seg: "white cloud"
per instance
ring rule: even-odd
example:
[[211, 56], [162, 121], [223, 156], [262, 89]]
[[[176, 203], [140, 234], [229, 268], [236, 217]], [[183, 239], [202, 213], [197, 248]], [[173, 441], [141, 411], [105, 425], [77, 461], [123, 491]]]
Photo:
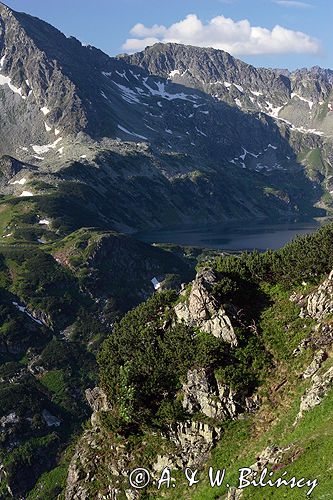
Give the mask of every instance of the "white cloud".
[[318, 40], [303, 32], [290, 30], [278, 25], [271, 30], [262, 27], [252, 26], [248, 20], [235, 21], [222, 15], [214, 17], [206, 23], [202, 22], [195, 14], [188, 14], [186, 18], [169, 26], [159, 25], [148, 27], [141, 23], [136, 24], [131, 30], [132, 38], [128, 38], [123, 45], [123, 49], [129, 52], [133, 52], [141, 50], [147, 46], [159, 42], [169, 42], [193, 45], [204, 47], [211, 47], [224, 50], [234, 55], [280, 54], [287, 53], [305, 53], [316, 54], [320, 52], [320, 44]]
[[283, 6], [295, 8], [301, 8], [306, 9], [311, 8], [314, 6], [310, 4], [305, 2], [293, 0], [273, 0], [274, 2], [275, 3]]

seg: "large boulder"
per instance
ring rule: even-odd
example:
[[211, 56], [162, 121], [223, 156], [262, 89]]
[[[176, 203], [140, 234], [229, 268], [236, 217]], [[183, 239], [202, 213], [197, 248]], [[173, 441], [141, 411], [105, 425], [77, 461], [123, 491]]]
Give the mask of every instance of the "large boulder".
[[214, 284], [218, 282], [218, 278], [212, 269], [205, 268], [199, 272], [193, 282], [189, 296], [186, 298], [186, 289], [182, 293], [183, 300], [175, 307], [175, 313], [178, 321], [182, 321], [187, 325], [197, 327], [204, 331], [224, 340], [232, 345], [237, 346], [237, 339], [230, 319], [222, 305], [218, 303], [212, 292]]

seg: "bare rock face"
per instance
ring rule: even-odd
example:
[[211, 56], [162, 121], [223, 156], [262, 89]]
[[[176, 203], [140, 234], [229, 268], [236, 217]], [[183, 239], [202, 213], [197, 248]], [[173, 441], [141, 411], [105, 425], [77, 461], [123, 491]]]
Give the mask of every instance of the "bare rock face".
[[[131, 462], [132, 457], [123, 444], [112, 442], [109, 435], [96, 429], [85, 431], [78, 444], [70, 464], [67, 479], [65, 494], [65, 500], [103, 500], [107, 499], [118, 500], [137, 500], [140, 496], [139, 491], [129, 489], [124, 487], [123, 478], [132, 467]], [[97, 481], [100, 476], [106, 487], [96, 492], [96, 484], [92, 484]]]
[[302, 397], [299, 412], [294, 423], [295, 426], [302, 417], [304, 413], [312, 409], [316, 406], [320, 404], [326, 395], [329, 390], [333, 385], [333, 367], [331, 367], [322, 375], [314, 375], [312, 379], [312, 384], [311, 386]]
[[223, 307], [219, 304], [212, 294], [213, 285], [218, 281], [215, 272], [211, 269], [205, 268], [198, 273], [193, 283], [189, 297], [175, 307], [175, 311], [177, 319], [190, 326], [195, 326], [206, 332], [218, 337], [235, 346], [237, 345], [237, 339], [230, 319]]
[[277, 465], [281, 463], [284, 454], [289, 448], [279, 448], [275, 446], [269, 446], [264, 449], [256, 459], [256, 462], [249, 467], [253, 470], [251, 471], [257, 472], [261, 470], [266, 467], [274, 468], [274, 465]]
[[307, 303], [307, 312], [310, 317], [320, 320], [329, 314], [333, 313], [333, 270], [327, 279], [312, 293], [308, 296]]
[[219, 430], [205, 423], [192, 421], [188, 421], [186, 422], [180, 422], [170, 428], [169, 439], [177, 446], [178, 450], [172, 457], [172, 460], [176, 466], [181, 468], [183, 467], [200, 466], [207, 458], [210, 451], [214, 446], [219, 436]]
[[229, 418], [233, 419], [242, 411], [242, 407], [236, 394], [227, 386], [222, 384], [216, 380], [214, 374], [209, 373], [203, 368], [188, 370], [187, 383], [183, 385], [183, 391], [184, 395], [183, 402], [183, 406], [186, 411], [191, 414], [198, 412], [202, 413], [208, 417], [221, 420]]
[[311, 377], [318, 371], [321, 366], [322, 362], [326, 359], [327, 355], [325, 351], [321, 349], [315, 354], [315, 355], [313, 360], [307, 368], [302, 375], [303, 379], [306, 379]]
[[110, 406], [107, 399], [107, 396], [103, 390], [98, 387], [93, 388], [85, 390], [85, 395], [89, 405], [93, 411], [91, 418], [91, 422], [94, 427], [98, 426], [98, 413], [102, 411], [106, 411], [110, 410]]

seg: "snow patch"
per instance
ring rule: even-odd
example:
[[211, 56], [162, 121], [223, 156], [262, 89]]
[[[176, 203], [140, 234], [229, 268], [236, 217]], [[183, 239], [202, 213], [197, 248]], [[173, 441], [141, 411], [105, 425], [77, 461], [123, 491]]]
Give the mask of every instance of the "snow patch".
[[195, 130], [201, 135], [207, 137], [207, 135], [196, 127], [195, 126]]
[[244, 92], [244, 88], [240, 85], [234, 83], [233, 85], [239, 90], [239, 92], [243, 93]]
[[45, 126], [46, 131], [49, 132], [53, 129], [45, 122], [44, 124]]
[[116, 70], [116, 72], [118, 75], [119, 76], [126, 79], [128, 81], [129, 81], [126, 75], [126, 73], [124, 69], [123, 73], [121, 73]]
[[177, 75], [180, 75], [180, 71], [176, 69], [176, 70], [171, 71], [169, 74], [169, 78], [172, 78]]
[[10, 89], [15, 93], [20, 95], [22, 99], [26, 99], [26, 96], [22, 95], [22, 88], [18, 88], [11, 83], [11, 78], [7, 76], [1, 75], [0, 76], [0, 85], [5, 85], [7, 84]]
[[165, 83], [160, 81], [154, 82], [154, 83], [157, 88], [157, 90], [149, 86], [146, 81], [147, 79], [148, 78], [144, 78], [143, 84], [149, 91], [153, 96], [158, 96], [164, 99], [166, 99], [170, 101], [177, 99], [193, 102], [197, 99], [197, 96], [185, 94], [186, 93], [179, 93], [171, 94], [165, 90]]
[[141, 75], [140, 74], [136, 74], [131, 70], [129, 70], [129, 71], [136, 80], [140, 80], [139, 79]]
[[39, 154], [43, 154], [48, 153], [50, 149], [55, 149], [57, 145], [62, 139], [62, 136], [55, 141], [53, 142], [55, 143], [39, 146], [41, 145], [31, 145], [31, 146], [35, 153]]
[[140, 104], [141, 102], [135, 92], [131, 89], [123, 85], [113, 82], [120, 90], [122, 95], [121, 94], [122, 99], [131, 104], [135, 103], [139, 103]]
[[322, 136], [324, 135], [324, 133], [315, 129], [307, 129], [303, 127], [294, 127], [293, 125], [292, 130], [295, 130], [301, 133], [308, 134], [312, 134]]
[[125, 128], [118, 124], [118, 128], [122, 131], [128, 134], [133, 136], [144, 140], [148, 140], [147, 138], [141, 135], [131, 132]]
[[242, 156], [241, 154], [239, 157], [240, 158], [244, 161], [246, 156], [248, 153], [248, 152], [243, 146], [242, 148], [244, 152]]
[[278, 107], [274, 107], [274, 105], [268, 101], [266, 101], [266, 106], [268, 109], [265, 113], [275, 118], [278, 118], [279, 114], [279, 113], [283, 107], [283, 106]]
[[151, 279], [151, 283], [153, 284], [155, 290], [157, 290], [161, 287], [161, 283], [158, 281], [156, 277], [155, 277]]
[[291, 93], [291, 99], [294, 99], [292, 98], [297, 97], [298, 99], [303, 101], [307, 103], [311, 111], [314, 104], [314, 102], [303, 97], [296, 93]]
[[41, 321], [35, 317], [30, 313], [28, 311], [26, 307], [17, 303], [18, 302], [12, 302], [13, 305], [21, 312], [25, 314], [31, 319], [35, 322], [40, 325], [43, 325], [42, 321]]
[[262, 95], [263, 95], [263, 93], [259, 91], [255, 91], [251, 90], [249, 91], [254, 95], [258, 97]]
[[27, 182], [26, 178], [22, 178], [22, 179], [12, 182], [11, 182], [8, 184], [15, 185], [23, 185]]
[[44, 115], [45, 116], [50, 113], [50, 109], [46, 107], [43, 107], [40, 109]]
[[32, 197], [35, 195], [32, 192], [28, 191], [23, 191], [20, 195], [20, 197]]

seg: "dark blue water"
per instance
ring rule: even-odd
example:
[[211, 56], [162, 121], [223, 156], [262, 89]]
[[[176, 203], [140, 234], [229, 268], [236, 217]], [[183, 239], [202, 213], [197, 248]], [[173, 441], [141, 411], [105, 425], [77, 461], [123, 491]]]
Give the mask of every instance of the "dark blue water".
[[297, 235], [312, 233], [320, 227], [321, 221], [313, 220], [303, 222], [254, 222], [231, 223], [216, 225], [210, 225], [191, 227], [181, 227], [146, 231], [136, 234], [137, 238], [148, 243], [170, 243], [174, 244], [226, 250], [252, 250], [256, 249], [262, 251], [269, 249], [276, 249], [283, 246]]

